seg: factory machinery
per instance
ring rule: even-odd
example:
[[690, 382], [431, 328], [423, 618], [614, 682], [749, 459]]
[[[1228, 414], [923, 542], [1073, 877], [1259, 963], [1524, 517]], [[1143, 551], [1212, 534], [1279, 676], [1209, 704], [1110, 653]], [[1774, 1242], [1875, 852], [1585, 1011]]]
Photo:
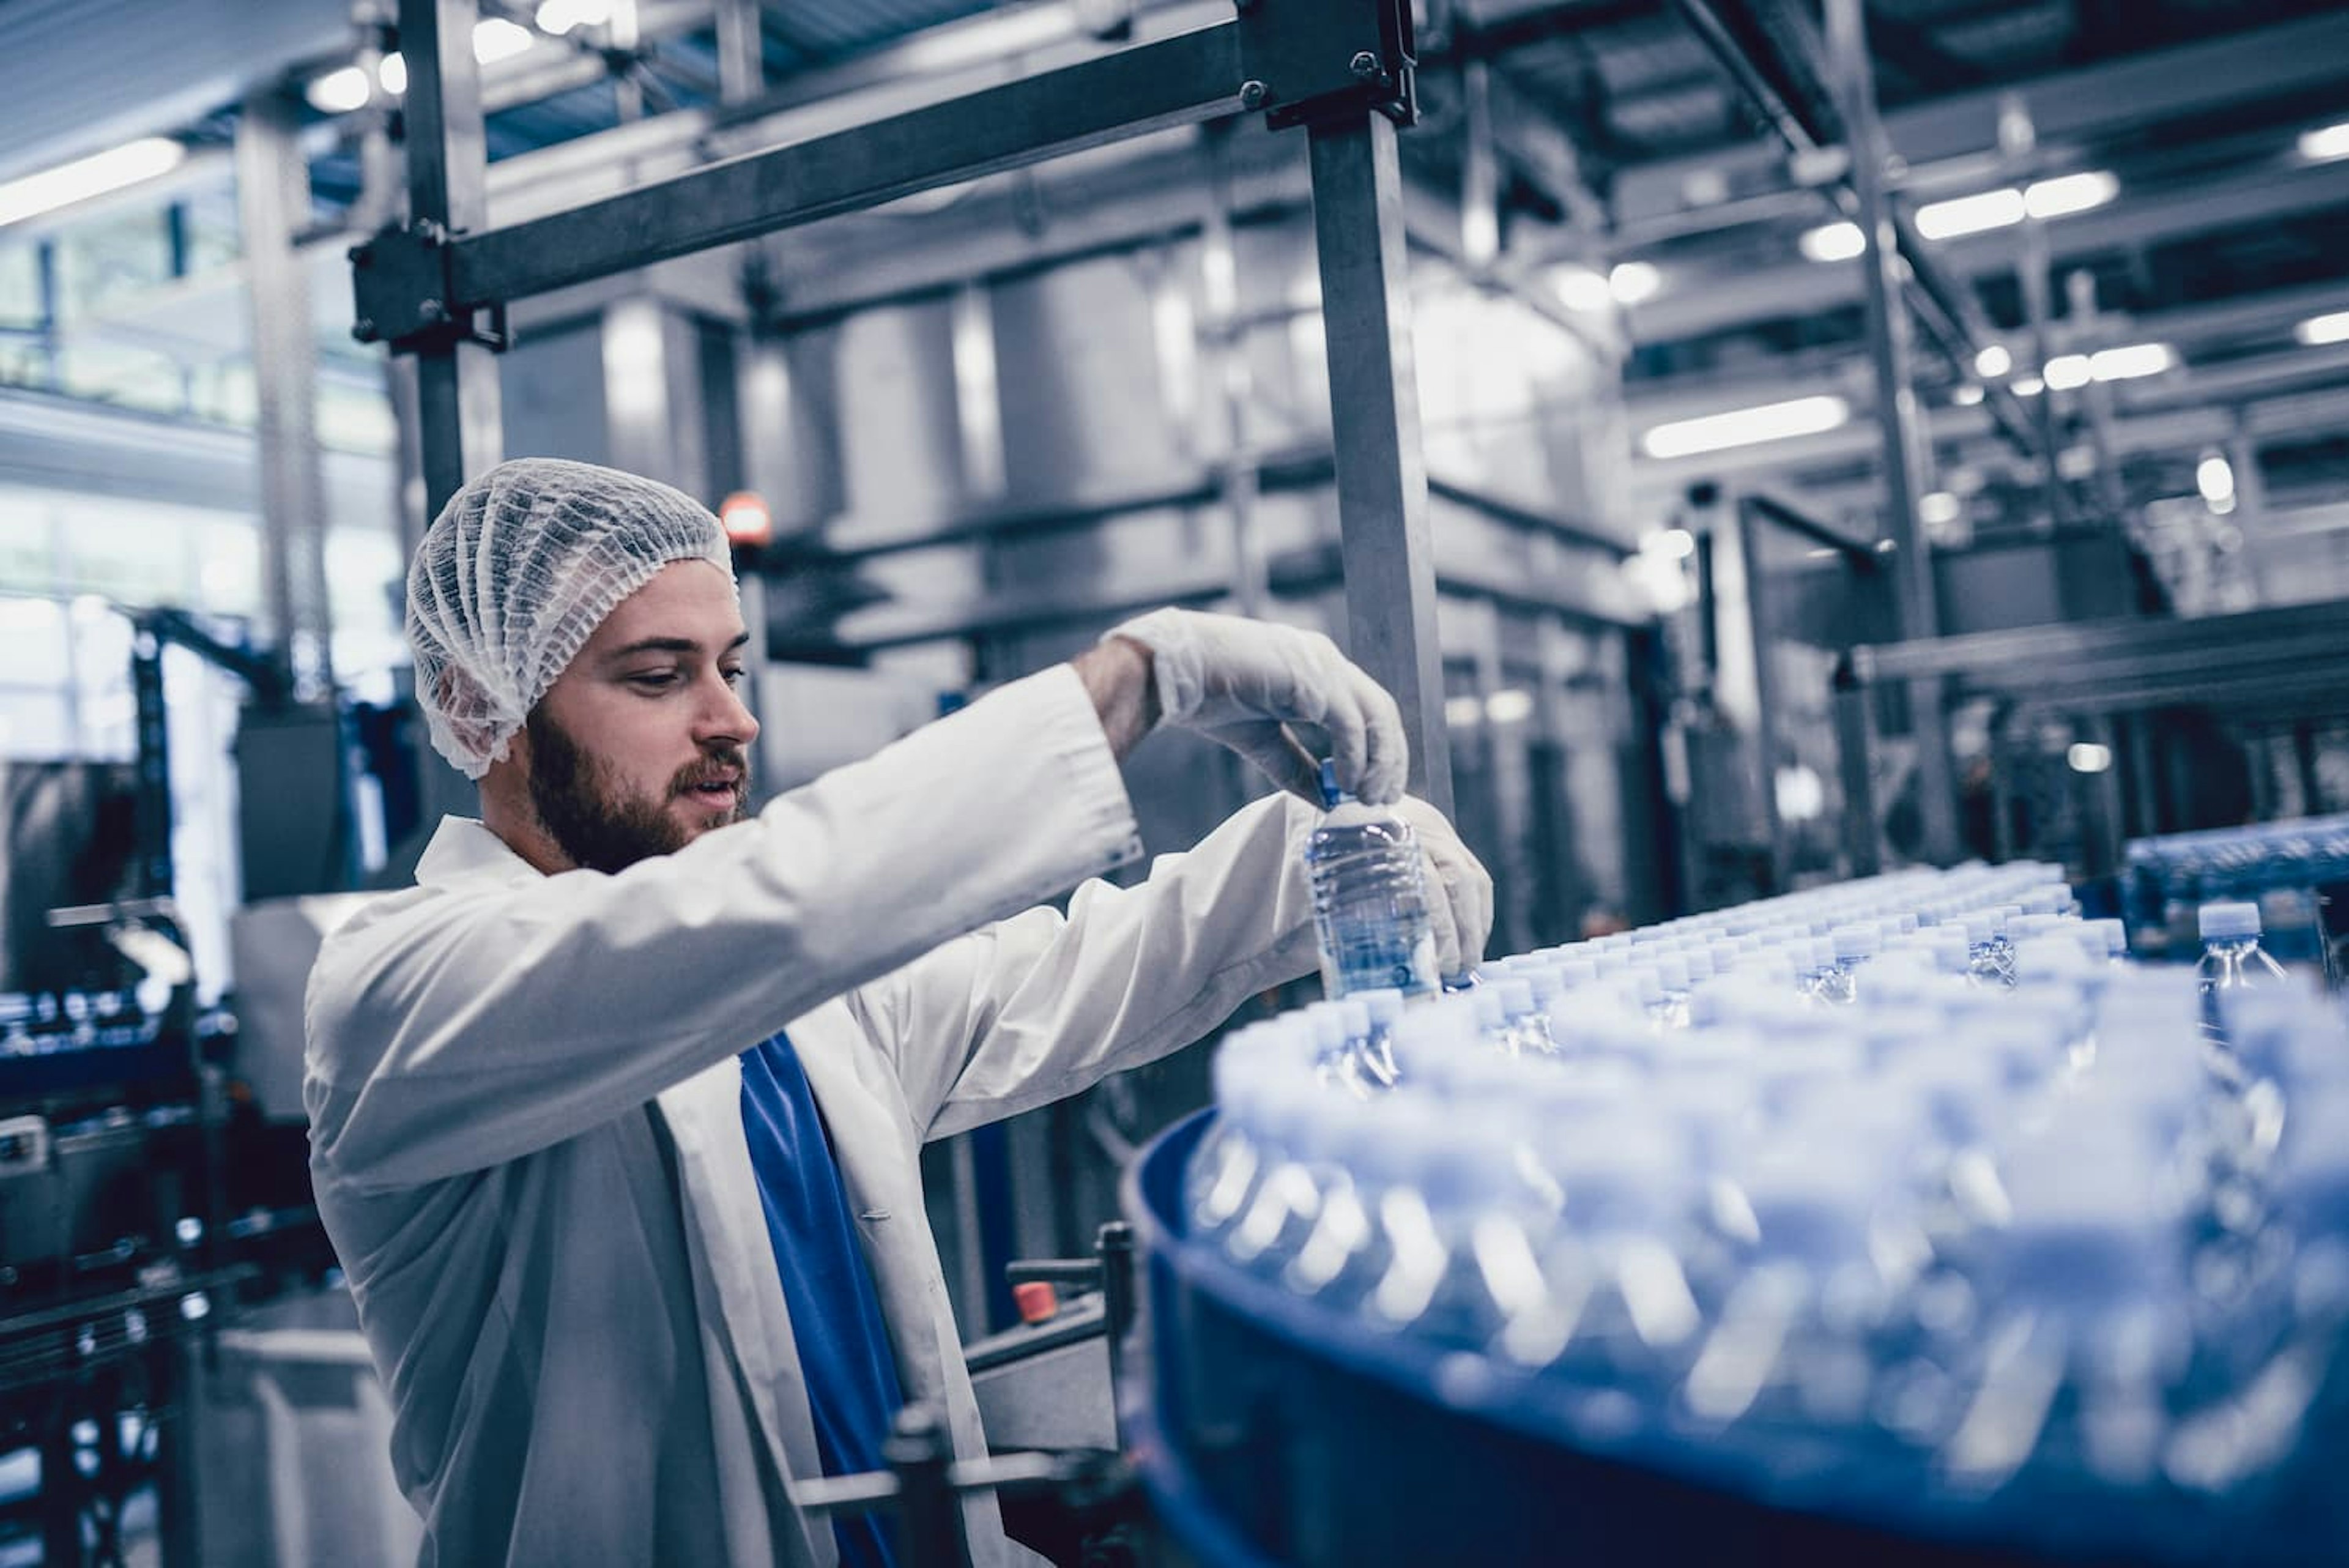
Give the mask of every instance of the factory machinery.
[[298, 1182], [302, 1166], [267, 1148], [251, 1106], [228, 1093], [237, 1028], [230, 1012], [198, 1005], [196, 972], [173, 885], [171, 768], [162, 661], [166, 647], [188, 649], [250, 687], [255, 745], [295, 724], [276, 665], [174, 610], [130, 614], [136, 753], [131, 763], [13, 763], [7, 770], [6, 941], [0, 945], [0, 1449], [16, 1456], [0, 1475], [0, 1521], [41, 1542], [45, 1563], [119, 1563], [133, 1496], [152, 1496], [155, 1532], [173, 1562], [197, 1561], [195, 1454], [189, 1417], [191, 1386], [217, 1321], [233, 1306], [295, 1276], [313, 1280], [331, 1262]]

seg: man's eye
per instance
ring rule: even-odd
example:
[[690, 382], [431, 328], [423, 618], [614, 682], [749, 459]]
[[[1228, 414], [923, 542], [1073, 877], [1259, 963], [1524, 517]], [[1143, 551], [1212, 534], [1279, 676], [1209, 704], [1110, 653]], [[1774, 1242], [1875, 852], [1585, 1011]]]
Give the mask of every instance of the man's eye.
[[723, 679], [731, 686], [739, 686], [748, 675], [745, 668], [737, 667], [730, 669], [722, 669], [720, 672]]
[[640, 689], [650, 691], [665, 690], [676, 684], [679, 677], [674, 670], [646, 672], [628, 677], [629, 683]]

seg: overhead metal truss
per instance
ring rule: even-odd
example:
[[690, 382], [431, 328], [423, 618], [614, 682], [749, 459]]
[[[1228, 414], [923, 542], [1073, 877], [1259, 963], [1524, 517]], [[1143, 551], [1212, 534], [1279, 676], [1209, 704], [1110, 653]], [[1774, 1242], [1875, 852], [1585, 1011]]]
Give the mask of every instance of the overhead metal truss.
[[1448, 809], [1451, 794], [1424, 473], [1412, 359], [1396, 128], [1415, 117], [1413, 43], [1409, 0], [1322, 0], [1309, 5], [1241, 4], [1237, 19], [1044, 72], [788, 147], [758, 151], [578, 207], [499, 228], [487, 226], [482, 112], [471, 43], [477, 0], [400, 0], [398, 27], [411, 77], [406, 104], [410, 219], [353, 250], [357, 335], [415, 357], [428, 511], [495, 459], [499, 421], [493, 352], [504, 344], [503, 311], [513, 301], [1166, 127], [1261, 110], [1274, 127], [1303, 126], [1309, 140], [1327, 339], [1351, 653], [1401, 704], [1412, 748], [1411, 788]]

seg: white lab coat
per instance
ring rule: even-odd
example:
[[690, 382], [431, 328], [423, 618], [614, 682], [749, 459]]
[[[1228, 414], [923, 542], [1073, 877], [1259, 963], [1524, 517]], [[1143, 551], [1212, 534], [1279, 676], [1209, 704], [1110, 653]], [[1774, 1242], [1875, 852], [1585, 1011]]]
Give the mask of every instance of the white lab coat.
[[[777, 799], [756, 817], [618, 874], [540, 875], [477, 822], [445, 821], [418, 870], [419, 886], [367, 909], [326, 941], [308, 988], [306, 1083], [315, 1189], [395, 1411], [393, 1458], [399, 1482], [426, 1520], [426, 1563], [834, 1563], [832, 1533], [789, 1507], [791, 1480], [821, 1473], [806, 1393], [740, 1124], [738, 1053], [786, 1024], [833, 1137], [908, 1397], [944, 1405], [959, 1454], [986, 1449], [922, 1197], [920, 1143], [1044, 1104], [1199, 1038], [1247, 994], [1309, 970], [1314, 950], [1298, 855], [1313, 814], [1286, 795], [1254, 804], [1131, 890], [1087, 881], [1063, 916], [1030, 905], [1139, 853], [1129, 801], [1082, 685], [1064, 666], [1014, 684], [879, 753]], [[1035, 1562], [1005, 1537], [991, 1496], [965, 1503], [975, 1563]]]

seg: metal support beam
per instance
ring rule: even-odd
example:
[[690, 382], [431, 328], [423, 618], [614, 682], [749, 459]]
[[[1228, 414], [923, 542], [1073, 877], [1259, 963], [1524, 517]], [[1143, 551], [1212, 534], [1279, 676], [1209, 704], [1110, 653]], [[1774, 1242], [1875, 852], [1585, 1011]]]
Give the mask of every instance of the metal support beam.
[[1254, 377], [1238, 318], [1238, 265], [1231, 141], [1238, 121], [1216, 120], [1206, 127], [1208, 174], [1202, 213], [1199, 250], [1201, 313], [1195, 326], [1207, 394], [1215, 408], [1220, 490], [1232, 541], [1232, 597], [1242, 615], [1260, 616], [1270, 600], [1269, 569], [1259, 514], [1260, 484], [1257, 455], [1253, 452], [1248, 421], [1255, 392]]
[[1449, 814], [1453, 802], [1424, 465], [1411, 337], [1401, 181], [1393, 124], [1371, 111], [1311, 124], [1308, 132], [1332, 408], [1350, 653], [1400, 703], [1411, 751], [1410, 788]]
[[[2332, 7], [2324, 14], [2042, 78], [2021, 88], [2043, 143], [2067, 146], [2101, 140], [2118, 130], [2192, 120], [2257, 98], [2272, 101], [2338, 94], [2341, 60], [2349, 57], [2349, 14]], [[1696, 171], [1726, 179], [1733, 196], [1787, 188], [1785, 160], [1758, 140], [1745, 147], [1709, 150], [1701, 155], [1657, 161], [1619, 171], [1612, 189], [1619, 220], [1629, 229], [1685, 212], [1687, 181]], [[1931, 165], [1978, 158], [1995, 148], [1997, 118], [2005, 88], [1942, 95], [1897, 110], [1886, 121], [1890, 146], [1913, 173]]]
[[[399, 26], [410, 78], [403, 103], [409, 220], [461, 232], [487, 223], [485, 134], [471, 40], [477, 17], [476, 0], [399, 0]], [[422, 515], [428, 525], [468, 478], [494, 465], [502, 454], [502, 415], [499, 369], [489, 347], [468, 339], [442, 338], [415, 354], [414, 411], [423, 489]], [[419, 742], [418, 758], [421, 832], [430, 834], [443, 815], [470, 815], [478, 809], [475, 790], [463, 777]]]
[[[1862, 258], [1871, 350], [1876, 377], [1897, 590], [1904, 635], [1914, 639], [1939, 635], [1935, 570], [1918, 510], [1930, 460], [1911, 374], [1909, 325], [1901, 296], [1901, 264], [1886, 181], [1886, 150], [1877, 109], [1863, 0], [1826, 0], [1826, 13], [1831, 64], [1852, 161], [1852, 187], [1867, 249]], [[1959, 857], [1953, 764], [1938, 682], [1920, 680], [1911, 685], [1910, 727], [1917, 748], [1922, 857], [1946, 865]]]
[[721, 101], [730, 106], [756, 100], [765, 90], [763, 41], [761, 25], [762, 0], [718, 0], [716, 24]]
[[[2051, 330], [2050, 271], [2052, 261], [2046, 222], [2027, 213], [2020, 233], [2019, 279], [2034, 374], [2044, 374], [2044, 368], [2054, 356]], [[2065, 493], [2056, 457], [2060, 448], [2054, 397], [2041, 396], [2033, 410], [2042, 452], [2042, 484], [2047, 510], [2046, 527], [2052, 531], [2067, 522]], [[2001, 156], [2019, 168], [2035, 154], [2036, 133], [2023, 95], [2013, 94], [2002, 103], [1999, 123]]]
[[[1816, 160], [1841, 139], [1855, 173], [1821, 192], [1835, 212], [1873, 235], [1880, 229], [1885, 249], [1901, 263], [1893, 278], [1895, 298], [1904, 297], [1934, 345], [1962, 378], [1971, 376], [1976, 353], [1990, 340], [1990, 330], [1970, 292], [1951, 282], [1922, 240], [1889, 202], [1889, 155], [1875, 109], [1872, 71], [1863, 34], [1857, 58], [1870, 70], [1866, 99], [1878, 202], [1873, 209], [1856, 187], [1860, 138], [1845, 85], [1834, 88], [1828, 103], [1811, 85], [1822, 75], [1842, 85], [1848, 76], [1838, 50], [1826, 51], [1837, 57], [1820, 61], [1817, 39], [1799, 8], [1754, 13], [1735, 0], [1676, 0], [1676, 7], [1751, 105], [1797, 160]], [[2001, 383], [1989, 388], [1988, 409], [2019, 451], [2029, 452], [2033, 445], [2020, 401]]]
[[1460, 68], [1464, 119], [1460, 207], [1460, 242], [1462, 259], [1473, 275], [1484, 276], [1493, 265], [1501, 249], [1499, 198], [1500, 172], [1495, 140], [1490, 66], [1481, 61], [1468, 61]]
[[[461, 235], [486, 226], [486, 144], [471, 36], [479, 15], [476, 0], [399, 0], [399, 24], [403, 55], [411, 64], [404, 102], [410, 221]], [[497, 366], [489, 348], [476, 342], [443, 339], [418, 350], [418, 407], [428, 518], [435, 516], [467, 478], [495, 464], [502, 453], [502, 415]], [[364, 327], [367, 308], [362, 286], [360, 313]]]
[[309, 221], [308, 171], [296, 140], [298, 122], [294, 105], [282, 94], [264, 91], [243, 104], [235, 133], [237, 194], [252, 318], [264, 572], [272, 629], [298, 701], [316, 701], [331, 690], [330, 621], [324, 551], [326, 491], [316, 427], [317, 356], [307, 270], [295, 248], [294, 234]]
[[[1237, 109], [1241, 69], [1235, 27], [1207, 29], [1022, 79], [789, 147], [751, 154], [585, 205], [485, 233], [454, 234], [448, 244], [446, 311], [452, 315], [537, 294], [1171, 126], [1204, 119]], [[396, 337], [402, 324], [396, 296], [375, 317]], [[460, 5], [462, 0], [404, 0], [404, 10]]]

